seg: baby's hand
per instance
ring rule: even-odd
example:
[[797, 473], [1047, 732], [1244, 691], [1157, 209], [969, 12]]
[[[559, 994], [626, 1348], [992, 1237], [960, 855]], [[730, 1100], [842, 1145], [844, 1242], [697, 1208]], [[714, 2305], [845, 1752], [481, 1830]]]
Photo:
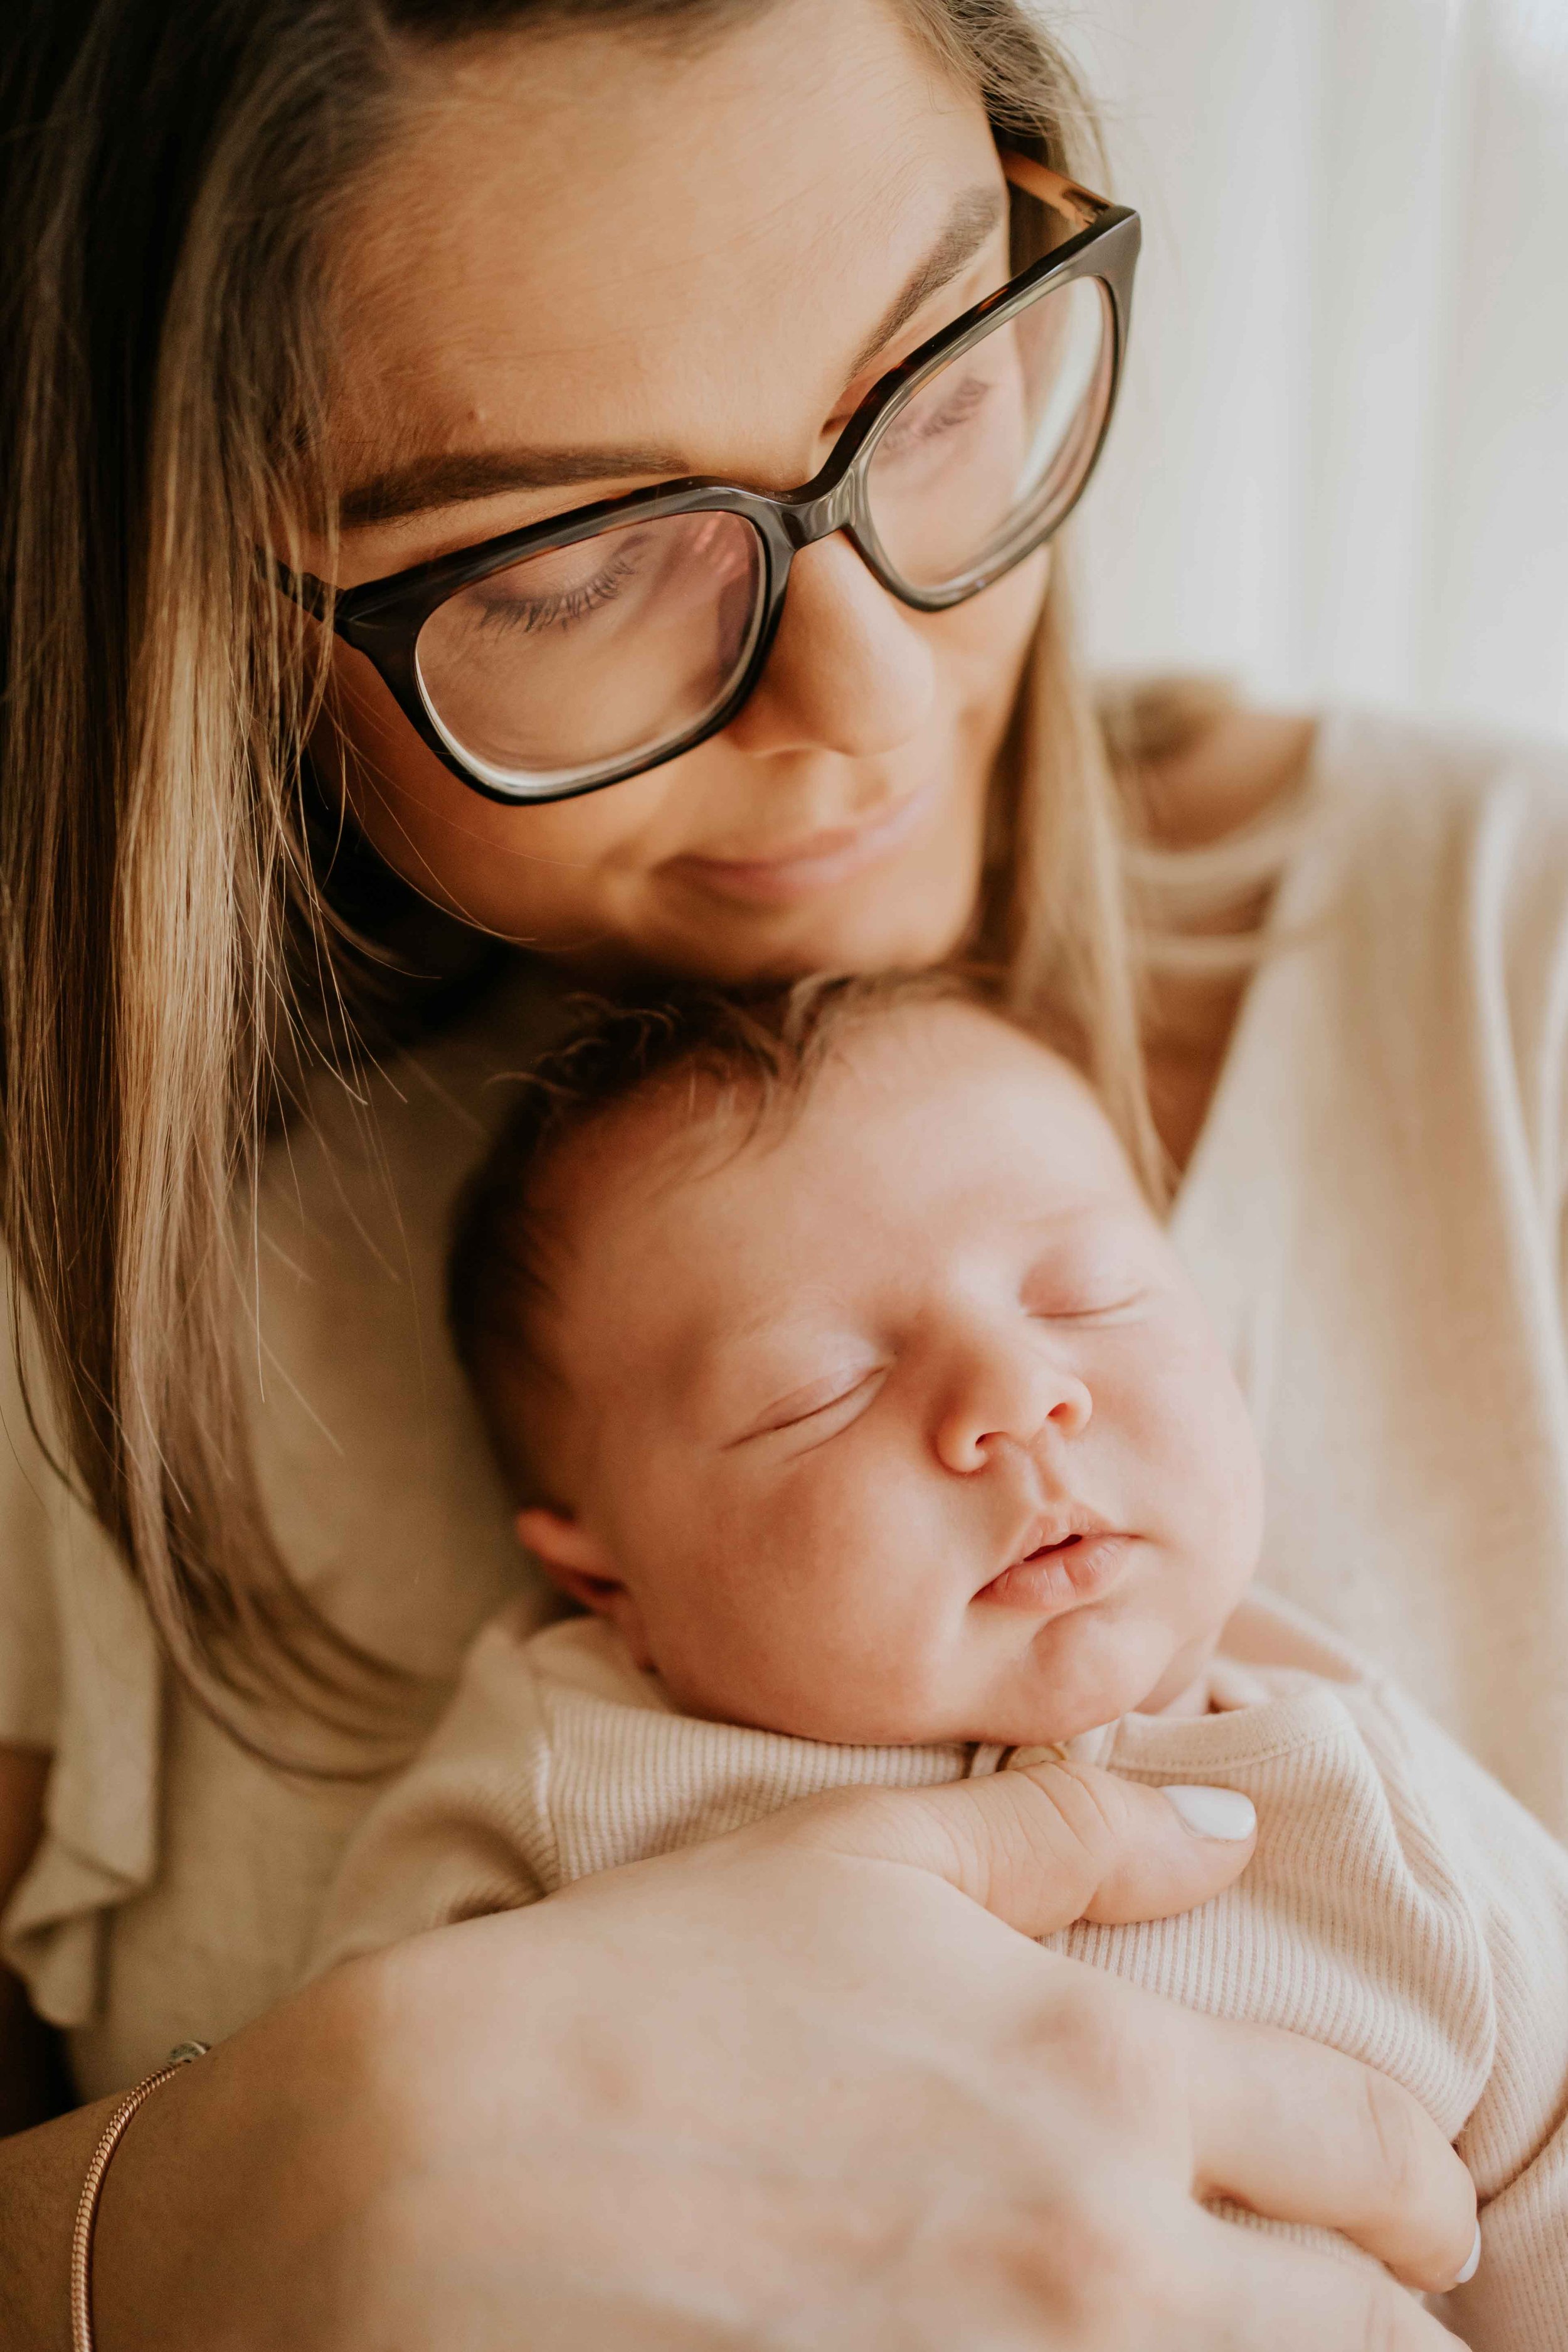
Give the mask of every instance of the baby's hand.
[[1250, 1801], [1237, 1791], [1202, 1787], [1150, 1788], [1089, 1767], [1051, 1759], [986, 1778], [921, 1790], [845, 1790], [798, 1804], [784, 1816], [734, 1833], [736, 1840], [786, 1841], [823, 1851], [910, 1866], [938, 1875], [1016, 1929], [1034, 1937], [1047, 1935], [1081, 1918], [1110, 1925], [1159, 1917], [1194, 1908], [1220, 1892], [1240, 1874], [1255, 1849], [1257, 1819]]

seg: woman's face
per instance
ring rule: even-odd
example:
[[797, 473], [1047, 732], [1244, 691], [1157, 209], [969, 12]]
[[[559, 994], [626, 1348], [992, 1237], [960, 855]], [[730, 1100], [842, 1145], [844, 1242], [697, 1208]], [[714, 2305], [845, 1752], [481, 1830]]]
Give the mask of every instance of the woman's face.
[[[982, 106], [944, 74], [887, 0], [778, 0], [750, 21], [677, 50], [626, 28], [488, 37], [424, 64], [399, 135], [345, 223], [341, 256], [344, 329], [332, 453], [344, 503], [339, 583], [348, 587], [605, 496], [694, 472], [781, 490], [808, 480], [878, 376], [1008, 275], [1005, 187]], [[338, 645], [334, 682], [351, 804], [378, 850], [416, 887], [474, 922], [594, 967], [639, 964], [730, 978], [928, 962], [962, 936], [977, 893], [988, 776], [1006, 724], [1046, 580], [1043, 554], [951, 613], [920, 615], [889, 596], [841, 536], [797, 559], [780, 634], [762, 683], [724, 732], [659, 769], [571, 802], [521, 809], [492, 804], [452, 776], [422, 744], [365, 660]]]

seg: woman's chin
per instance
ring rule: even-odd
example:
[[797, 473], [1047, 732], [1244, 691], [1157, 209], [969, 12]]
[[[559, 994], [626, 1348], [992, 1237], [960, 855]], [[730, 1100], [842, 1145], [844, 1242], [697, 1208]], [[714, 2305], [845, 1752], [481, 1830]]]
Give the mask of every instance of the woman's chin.
[[699, 910], [689, 906], [666, 910], [666, 919], [642, 949], [647, 967], [731, 984], [792, 980], [816, 973], [921, 970], [942, 962], [959, 948], [972, 926], [979, 866], [978, 848], [967, 854], [956, 849], [942, 871], [892, 872], [789, 907], [741, 908], [711, 900]]

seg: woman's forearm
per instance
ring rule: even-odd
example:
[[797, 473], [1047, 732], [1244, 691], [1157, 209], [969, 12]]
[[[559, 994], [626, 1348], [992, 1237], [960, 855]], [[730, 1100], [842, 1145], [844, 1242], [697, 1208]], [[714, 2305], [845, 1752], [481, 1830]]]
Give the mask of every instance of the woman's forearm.
[[0, 2311], [5, 2312], [5, 2352], [69, 2352], [68, 2284], [70, 2244], [78, 2199], [95, 2144], [114, 2103], [108, 2100], [0, 2141]]

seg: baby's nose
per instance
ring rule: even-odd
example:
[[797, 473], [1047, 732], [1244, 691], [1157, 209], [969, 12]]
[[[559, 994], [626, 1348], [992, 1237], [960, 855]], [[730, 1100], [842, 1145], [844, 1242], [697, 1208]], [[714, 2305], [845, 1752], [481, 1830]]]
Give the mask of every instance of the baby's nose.
[[1091, 1392], [1076, 1372], [1037, 1344], [973, 1349], [960, 1370], [937, 1432], [937, 1452], [946, 1467], [963, 1474], [982, 1467], [1003, 1441], [1026, 1448], [1035, 1445], [1047, 1427], [1068, 1441], [1083, 1433], [1093, 1414]]

